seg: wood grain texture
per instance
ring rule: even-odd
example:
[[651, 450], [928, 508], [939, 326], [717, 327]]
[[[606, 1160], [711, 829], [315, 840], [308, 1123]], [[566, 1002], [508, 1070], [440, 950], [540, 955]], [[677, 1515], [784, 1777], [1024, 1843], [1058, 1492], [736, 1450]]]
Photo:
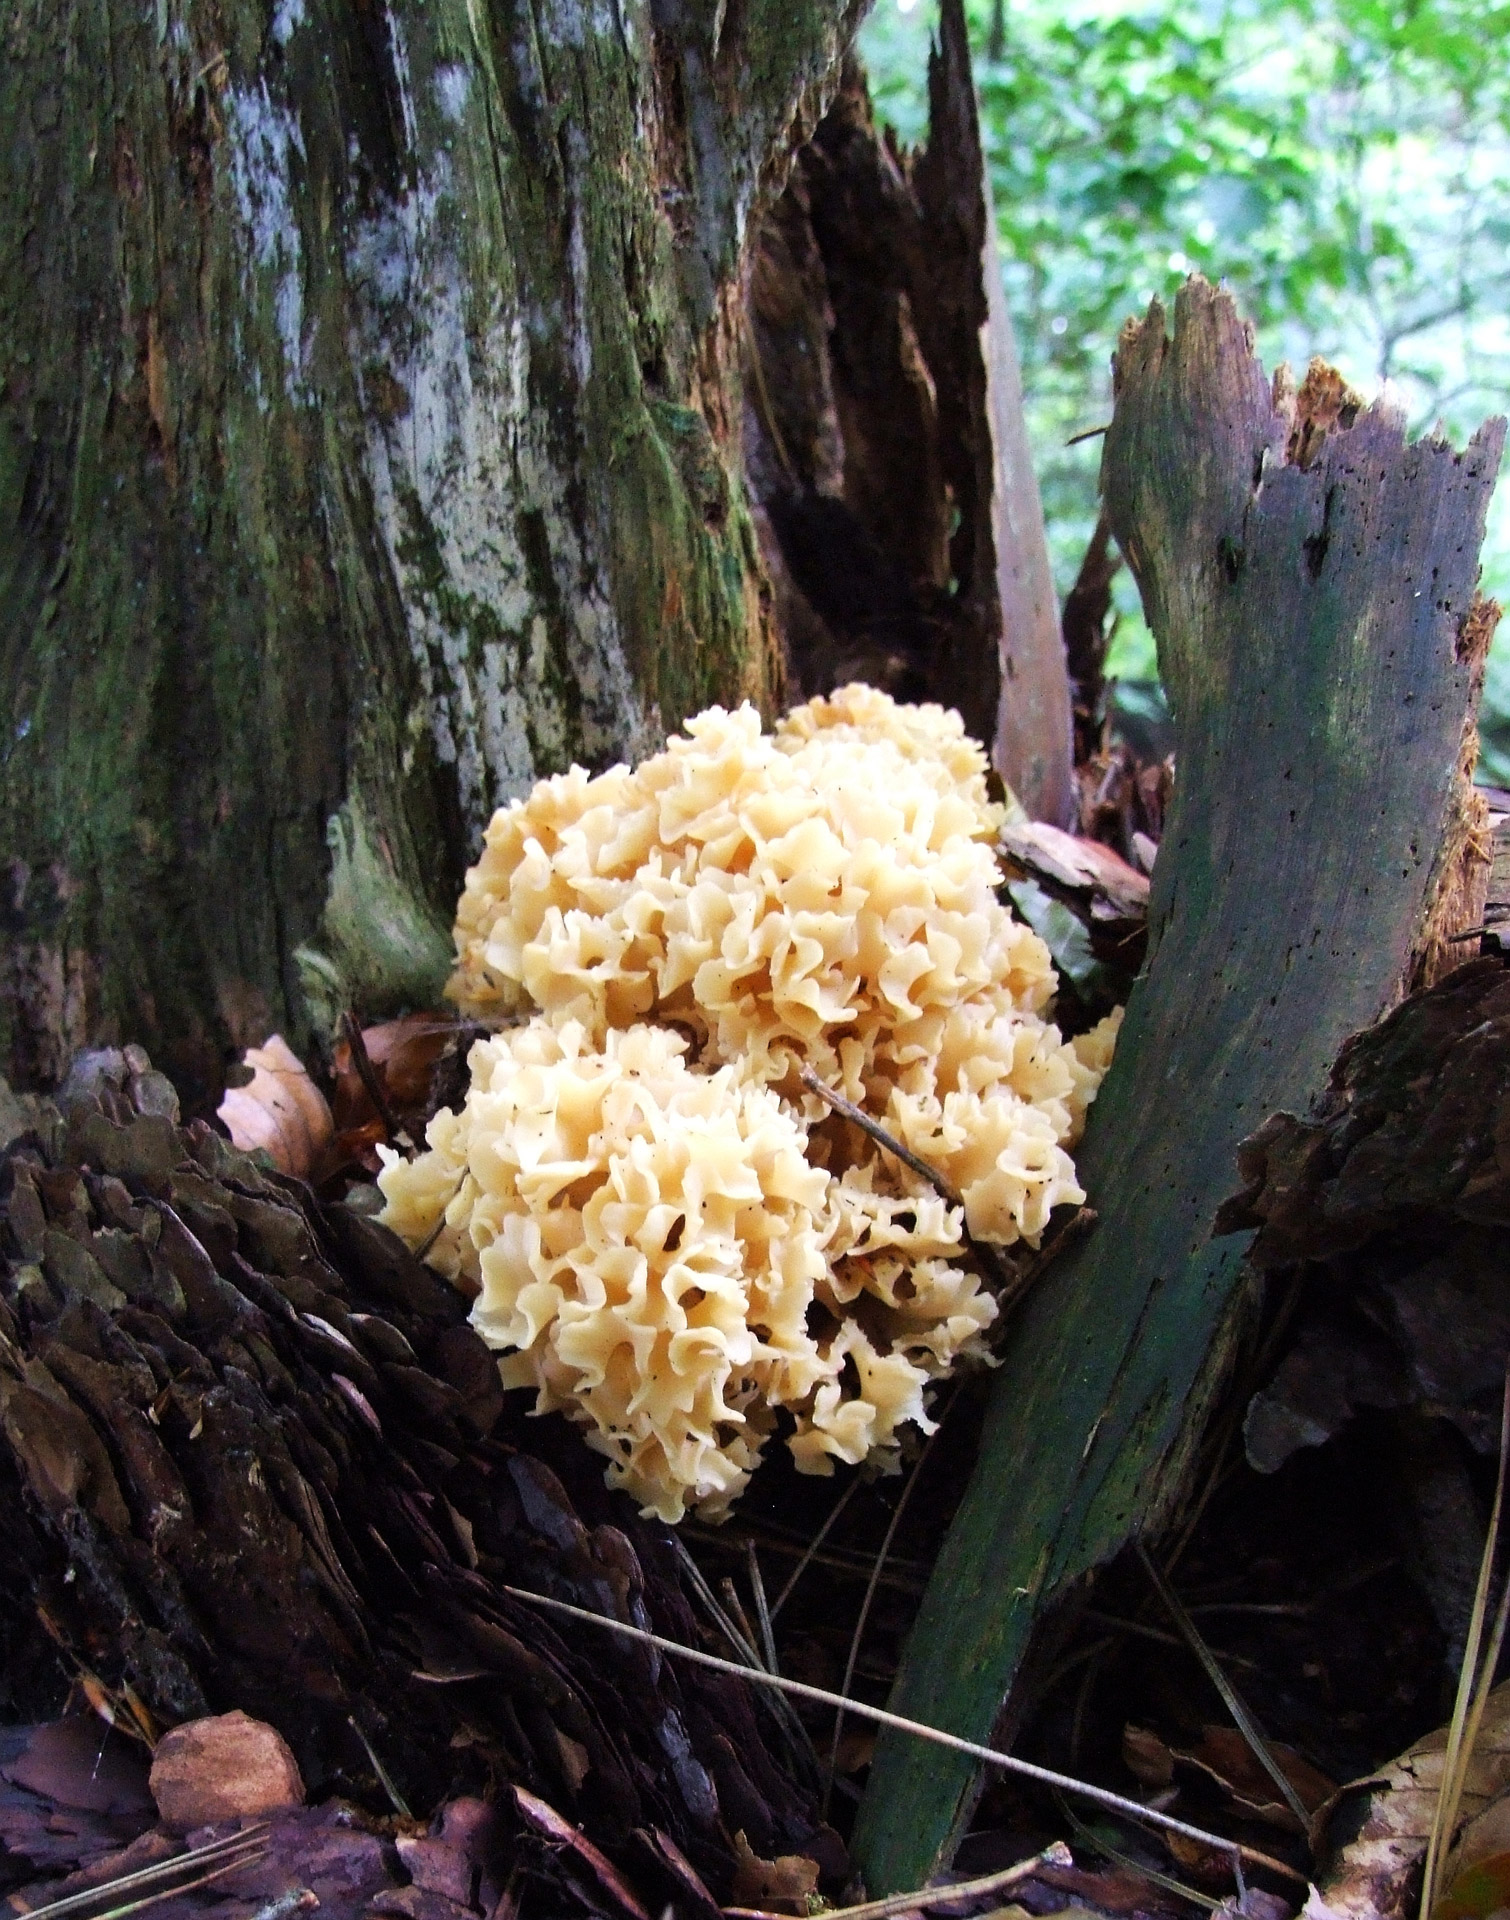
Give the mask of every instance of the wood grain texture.
[[983, 269], [988, 299], [987, 331], [988, 401], [994, 450], [993, 535], [1001, 610], [1000, 690], [992, 762], [1032, 818], [1066, 829], [1078, 825], [1069, 674], [1047, 544], [1043, 510], [1026, 429], [1020, 365], [995, 242], [995, 214], [988, 221]]
[[[974, 1739], [989, 1738], [1038, 1622], [1063, 1588], [1166, 1513], [1221, 1367], [1248, 1235], [1211, 1236], [1217, 1208], [1237, 1185], [1236, 1146], [1277, 1108], [1305, 1112], [1347, 1036], [1373, 1023], [1397, 999], [1411, 968], [1451, 803], [1473, 674], [1461, 646], [1504, 423], [1487, 426], [1461, 454], [1436, 439], [1407, 445], [1400, 420], [1378, 406], [1324, 432], [1302, 418], [1293, 389], [1266, 381], [1231, 298], [1194, 279], [1178, 296], [1172, 340], [1159, 303], [1123, 333], [1102, 480], [1111, 525], [1138, 579], [1178, 728], [1178, 783], [1152, 886], [1150, 961], [1130, 1000], [1120, 1046], [1078, 1160], [1100, 1222], [1047, 1273], [1019, 1317], [996, 1379], [978, 1466], [927, 1593], [890, 1705]], [[871, 1891], [921, 1884], [947, 1852], [973, 1797], [968, 1767], [883, 1737], [854, 1843]]]
[[597, 766], [658, 744], [664, 730], [715, 700], [780, 700], [756, 546], [740, 483], [738, 297], [741, 250], [763, 188], [821, 114], [864, 0], [622, 8], [567, 0], [401, 0], [355, 9], [317, 0], [195, 8], [105, 2], [17, 16], [0, 74], [0, 729], [3, 938], [0, 942], [0, 1058], [26, 1084], [52, 1084], [80, 1044], [144, 1040], [197, 1104], [214, 1100], [224, 1058], [277, 1026], [298, 1043], [318, 1010], [423, 1003], [444, 977], [459, 879], [493, 806], [574, 760]]

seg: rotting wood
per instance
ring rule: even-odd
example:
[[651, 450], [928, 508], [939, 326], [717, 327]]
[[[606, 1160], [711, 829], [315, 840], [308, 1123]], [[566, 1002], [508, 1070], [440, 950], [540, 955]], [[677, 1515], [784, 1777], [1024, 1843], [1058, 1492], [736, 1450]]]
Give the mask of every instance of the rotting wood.
[[[1281, 380], [1270, 390], [1231, 299], [1195, 278], [1180, 291], [1171, 341], [1160, 304], [1124, 331], [1102, 474], [1109, 519], [1140, 586], [1176, 721], [1179, 776], [1154, 878], [1148, 969], [1133, 992], [1115, 1063], [1095, 1107], [1078, 1163], [1100, 1223], [1040, 1279], [1006, 1344], [976, 1471], [925, 1598], [891, 1702], [895, 1711], [984, 1740], [1021, 1671], [1032, 1632], [1067, 1585], [1166, 1515], [1233, 1339], [1248, 1233], [1211, 1237], [1218, 1206], [1236, 1186], [1235, 1148], [1272, 1111], [1307, 1109], [1344, 1041], [1391, 1006], [1412, 975], [1451, 805], [1474, 674], [1463, 656], [1484, 517], [1502, 446], [1503, 422], [1491, 423], [1460, 454], [1436, 439], [1407, 445], [1401, 421], [1382, 405], [1324, 431]], [[948, 1850], [973, 1800], [974, 1768], [882, 1736], [855, 1835], [857, 1858], [873, 1892], [920, 1883]]]
[[797, 160], [789, 186], [756, 233], [751, 274], [746, 454], [791, 690], [806, 696], [858, 677], [907, 699], [934, 699], [958, 709], [1031, 815], [1067, 827], [1075, 816], [1069, 692], [1039, 495], [1026, 434], [1015, 342], [1003, 292], [961, 0], [945, 0], [929, 69], [930, 135], [921, 150], [903, 154], [875, 127], [862, 71], [851, 61], [835, 103]]
[[624, 19], [568, 0], [401, 0], [371, 11], [321, 1], [163, 13], [106, 0], [14, 23], [0, 80], [0, 585], [3, 606], [5, 933], [0, 948], [0, 1064], [18, 1083], [54, 1085], [80, 1045], [144, 1041], [198, 1110], [214, 1105], [225, 1060], [277, 1028], [302, 1049], [315, 1015], [425, 1004], [445, 977], [448, 912], [492, 807], [542, 774], [630, 755], [712, 700], [778, 702], [780, 680], [739, 468], [740, 246], [765, 191], [825, 108], [864, 0], [761, 0], [729, 10], [661, 0]]
[[983, 270], [989, 303], [986, 342], [989, 412], [994, 450], [993, 537], [1001, 612], [1000, 690], [992, 762], [1032, 819], [1065, 829], [1077, 825], [1078, 803], [1074, 768], [1071, 687], [1048, 551], [1043, 512], [1027, 434], [1020, 365], [995, 242], [995, 217], [983, 168], [988, 214]]

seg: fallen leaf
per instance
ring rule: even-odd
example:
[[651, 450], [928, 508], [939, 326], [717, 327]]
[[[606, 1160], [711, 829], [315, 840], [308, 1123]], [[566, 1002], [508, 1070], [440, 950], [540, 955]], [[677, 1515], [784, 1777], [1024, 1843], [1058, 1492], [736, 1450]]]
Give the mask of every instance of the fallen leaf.
[[[1374, 1774], [1349, 1784], [1346, 1793], [1372, 1789], [1367, 1811], [1355, 1838], [1340, 1851], [1332, 1872], [1318, 1890], [1319, 1902], [1345, 1920], [1403, 1920], [1414, 1900], [1416, 1871], [1424, 1856], [1433, 1821], [1443, 1770], [1448, 1728], [1442, 1726]], [[1455, 1892], [1454, 1877], [1471, 1865], [1467, 1848], [1470, 1834], [1478, 1832], [1486, 1854], [1493, 1851], [1495, 1827], [1477, 1823], [1506, 1798], [1510, 1783], [1510, 1686], [1508, 1682], [1490, 1694], [1463, 1790], [1461, 1838], [1448, 1863], [1448, 1893]]]
[[[1235, 1808], [1249, 1817], [1292, 1833], [1302, 1830], [1293, 1810], [1279, 1795], [1274, 1781], [1258, 1760], [1245, 1737], [1236, 1728], [1206, 1726], [1197, 1745], [1190, 1750], [1172, 1749], [1173, 1760], [1197, 1767], [1229, 1794]], [[1303, 1806], [1313, 1816], [1337, 1796], [1336, 1785], [1291, 1748], [1271, 1741], [1268, 1749]]]
[[742, 1830], [734, 1835], [736, 1868], [732, 1886], [732, 1905], [802, 1915], [808, 1913], [808, 1899], [818, 1888], [819, 1868], [817, 1863], [804, 1855], [785, 1855], [767, 1861], [755, 1853]]
[[1152, 1732], [1129, 1723], [1124, 1726], [1122, 1737], [1122, 1757], [1125, 1764], [1143, 1786], [1161, 1789], [1171, 1785], [1174, 1778], [1174, 1757], [1166, 1743]]
[[1101, 842], [1082, 838], [1040, 821], [1006, 825], [1000, 843], [1004, 851], [1022, 866], [1044, 874], [1067, 887], [1101, 896], [1107, 908], [1119, 917], [1140, 918], [1147, 912], [1150, 888], [1149, 879]]
[[217, 1111], [235, 1146], [244, 1152], [263, 1150], [281, 1171], [300, 1178], [309, 1176], [334, 1137], [334, 1124], [329, 1106], [304, 1067], [280, 1035], [274, 1034], [259, 1048], [248, 1049], [243, 1061], [254, 1070], [252, 1080], [243, 1087], [228, 1089]]
[[[435, 1066], [457, 1030], [455, 1020], [440, 1014], [415, 1014], [362, 1029], [362, 1040], [368, 1060], [391, 1110], [400, 1114], [424, 1109], [429, 1100]], [[349, 1038], [338, 1040], [331, 1055], [334, 1084], [333, 1106], [337, 1124], [342, 1131], [365, 1126], [374, 1116], [373, 1102], [358, 1070]]]
[[493, 1809], [476, 1797], [462, 1797], [445, 1804], [432, 1821], [427, 1835], [398, 1835], [394, 1847], [416, 1888], [444, 1896], [464, 1908], [473, 1904], [473, 1887], [493, 1847], [495, 1820]]
[[1491, 1803], [1487, 1809], [1462, 1825], [1456, 1844], [1448, 1854], [1441, 1882], [1442, 1887], [1450, 1890], [1456, 1876], [1498, 1855], [1510, 1854], [1510, 1794]]
[[839, 1741], [835, 1761], [837, 1771], [844, 1774], [855, 1773], [870, 1765], [873, 1759], [878, 1734], [874, 1727], [845, 1727]]
[[1232, 1885], [1232, 1855], [1224, 1849], [1178, 1833], [1168, 1832], [1163, 1837], [1164, 1843], [1180, 1871], [1181, 1877], [1199, 1887], [1213, 1891], [1224, 1890]]
[[139, 1816], [142, 1826], [149, 1823], [153, 1809], [144, 1754], [120, 1736], [112, 1733], [92, 1716], [74, 1716], [35, 1728], [16, 1757], [0, 1767], [4, 1777], [58, 1806], [107, 1815]]
[[1434, 1907], [1432, 1920], [1489, 1920], [1489, 1916], [1510, 1909], [1510, 1854], [1501, 1852], [1480, 1859], [1465, 1867], [1453, 1877]]

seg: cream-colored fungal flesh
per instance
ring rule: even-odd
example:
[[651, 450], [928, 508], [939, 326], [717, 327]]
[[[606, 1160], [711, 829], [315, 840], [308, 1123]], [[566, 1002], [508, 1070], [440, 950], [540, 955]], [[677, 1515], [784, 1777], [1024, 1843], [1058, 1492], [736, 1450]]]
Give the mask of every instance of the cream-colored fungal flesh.
[[[798, 1466], [821, 1473], [874, 1456], [894, 1463], [903, 1425], [930, 1427], [923, 1390], [964, 1355], [980, 1355], [997, 1306], [965, 1253], [964, 1240], [1037, 1243], [1054, 1206], [1083, 1200], [1069, 1153], [1111, 1057], [1116, 1017], [1068, 1044], [1044, 1016], [1057, 985], [1047, 948], [1000, 903], [985, 758], [953, 714], [853, 687], [795, 710], [768, 737], [752, 709], [708, 711], [637, 769], [558, 775], [495, 816], [459, 907], [453, 998], [483, 1020], [528, 1019], [475, 1046], [463, 1112], [438, 1114], [415, 1161], [390, 1156], [380, 1179], [389, 1223], [474, 1295], [473, 1323], [506, 1357], [503, 1377], [578, 1420], [609, 1461], [609, 1478], [665, 1519], [722, 1513], [744, 1484], [784, 1407]], [[961, 1191], [964, 1215], [799, 1084], [803, 1066], [861, 1105]]]

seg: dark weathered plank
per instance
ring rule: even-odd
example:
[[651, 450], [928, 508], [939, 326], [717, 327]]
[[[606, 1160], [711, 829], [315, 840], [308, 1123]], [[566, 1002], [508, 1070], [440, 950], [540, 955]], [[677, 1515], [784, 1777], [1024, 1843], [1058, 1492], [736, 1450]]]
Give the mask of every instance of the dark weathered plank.
[[[1401, 423], [1380, 406], [1328, 431], [1281, 381], [1271, 393], [1231, 299], [1195, 279], [1180, 292], [1171, 342], [1160, 305], [1124, 332], [1103, 477], [1110, 522], [1139, 581], [1178, 726], [1177, 790], [1153, 883], [1150, 963], [1132, 996], [1119, 1052], [1079, 1158], [1100, 1223], [1047, 1274], [1020, 1317], [995, 1385], [980, 1462], [923, 1604], [891, 1706], [976, 1739], [988, 1737], [1035, 1626], [1056, 1594], [1164, 1512], [1219, 1367], [1247, 1234], [1210, 1235], [1218, 1204], [1236, 1187], [1235, 1147], [1275, 1109], [1306, 1110], [1346, 1036], [1370, 1024], [1397, 997], [1413, 959], [1450, 808], [1471, 685], [1471, 612], [1483, 519], [1501, 451], [1503, 422], [1486, 427], [1461, 454], [1437, 440], [1406, 444]], [[880, 1745], [857, 1835], [858, 1856], [873, 1891], [918, 1884], [947, 1849], [973, 1793], [969, 1768], [886, 1735]]]

